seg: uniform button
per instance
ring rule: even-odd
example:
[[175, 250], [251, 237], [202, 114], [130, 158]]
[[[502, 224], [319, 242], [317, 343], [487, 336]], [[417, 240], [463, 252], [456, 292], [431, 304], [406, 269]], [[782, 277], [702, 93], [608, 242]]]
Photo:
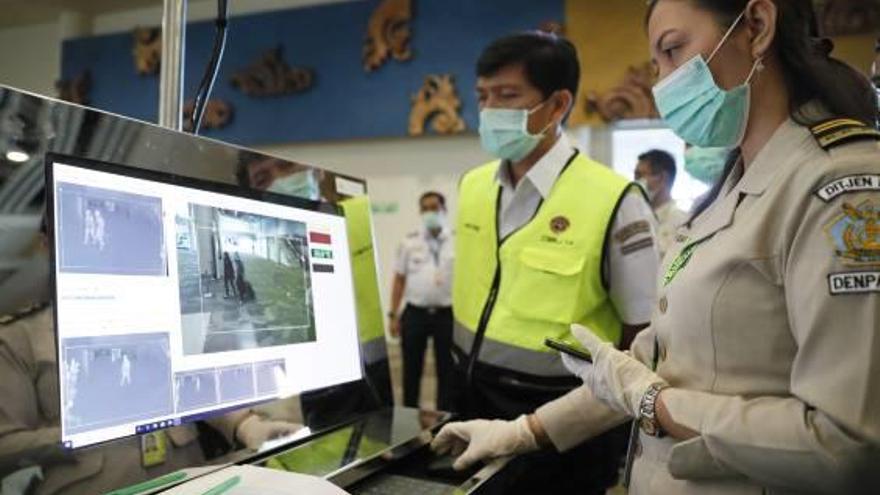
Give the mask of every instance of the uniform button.
[[659, 348], [659, 360], [661, 361], [665, 361], [666, 359], [667, 354], [666, 347], [660, 343]]
[[634, 456], [637, 458], [641, 457], [642, 453], [642, 446], [641, 441], [637, 440], [635, 444], [635, 451]]
[[659, 300], [659, 307], [661, 314], [665, 314], [667, 310], [668, 306], [668, 301], [665, 295]]
[[687, 241], [688, 237], [686, 235], [682, 234], [677, 234], [675, 237], [675, 242], [679, 243], [683, 243]]

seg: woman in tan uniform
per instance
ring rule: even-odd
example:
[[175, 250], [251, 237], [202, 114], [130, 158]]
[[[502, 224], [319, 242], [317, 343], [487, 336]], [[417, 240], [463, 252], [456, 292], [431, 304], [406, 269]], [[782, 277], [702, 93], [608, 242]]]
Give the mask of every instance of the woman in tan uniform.
[[812, 37], [816, 25], [810, 0], [651, 0], [646, 28], [661, 81], [654, 89], [658, 107], [666, 123], [691, 145], [735, 147], [722, 178], [678, 234], [663, 264], [652, 325], [637, 337], [631, 354], [618, 351], [582, 327], [573, 330], [594, 358], [592, 365], [566, 358], [569, 368], [584, 378], [584, 386], [516, 421], [476, 421], [447, 425], [433, 442], [435, 450], [457, 454], [459, 469], [481, 459], [550, 447], [565, 450], [630, 418], [640, 426], [632, 444], [630, 493], [670, 494], [743, 493], [876, 493], [880, 488], [880, 191], [880, 132], [876, 131], [877, 100], [867, 79], [830, 56], [830, 42]]

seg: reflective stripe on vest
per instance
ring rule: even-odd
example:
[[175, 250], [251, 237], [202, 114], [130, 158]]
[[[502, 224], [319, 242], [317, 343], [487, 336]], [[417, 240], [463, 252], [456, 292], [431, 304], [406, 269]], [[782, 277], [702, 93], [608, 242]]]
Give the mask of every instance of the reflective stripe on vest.
[[501, 188], [495, 178], [500, 162], [486, 164], [466, 174], [461, 183], [456, 228], [456, 252], [453, 286], [453, 308], [456, 321], [455, 344], [466, 353], [470, 352], [475, 335], [481, 323], [487, 327], [479, 355], [479, 362], [539, 376], [562, 376], [568, 374], [562, 366], [557, 353], [543, 345], [545, 338], [552, 337], [577, 345], [570, 331], [570, 324], [577, 322], [592, 328], [601, 338], [619, 343], [622, 326], [602, 281], [603, 251], [607, 232], [619, 201], [629, 185], [628, 181], [611, 170], [578, 154], [568, 164], [530, 222], [499, 243], [497, 231], [497, 211]]
[[342, 200], [339, 205], [343, 210], [346, 220], [356, 304], [359, 339], [361, 343], [361, 350], [366, 365], [387, 358], [383, 315], [380, 299], [372, 226], [371, 208], [367, 195]]

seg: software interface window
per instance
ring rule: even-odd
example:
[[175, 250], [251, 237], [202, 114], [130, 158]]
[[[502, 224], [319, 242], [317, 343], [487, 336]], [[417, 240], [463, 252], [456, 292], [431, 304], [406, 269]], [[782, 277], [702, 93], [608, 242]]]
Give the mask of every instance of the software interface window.
[[73, 448], [178, 424], [223, 410], [361, 378], [355, 309], [345, 225], [341, 216], [96, 170], [89, 166], [52, 163], [55, 219], [56, 301], [63, 442]]

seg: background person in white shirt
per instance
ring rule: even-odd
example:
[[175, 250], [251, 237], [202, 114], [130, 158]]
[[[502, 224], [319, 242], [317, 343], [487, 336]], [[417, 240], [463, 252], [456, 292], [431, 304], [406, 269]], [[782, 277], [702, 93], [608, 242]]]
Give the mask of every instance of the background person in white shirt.
[[638, 157], [638, 162], [635, 172], [635, 180], [641, 184], [646, 192], [658, 221], [657, 240], [661, 257], [665, 254], [668, 247], [673, 243], [676, 231], [681, 225], [687, 221], [687, 214], [677, 206], [671, 195], [677, 172], [675, 160], [672, 155], [665, 151], [655, 149], [644, 153]]
[[[421, 377], [428, 340], [433, 338], [438, 389], [437, 406], [438, 410], [451, 410], [452, 357], [451, 352], [453, 324], [451, 306], [451, 287], [454, 244], [451, 229], [447, 226], [445, 199], [440, 193], [429, 191], [421, 196], [419, 203], [423, 227], [409, 234], [401, 243], [397, 252], [389, 318], [392, 336], [401, 336], [403, 367], [404, 405], [408, 407], [418, 407]], [[402, 313], [398, 311], [404, 300], [406, 305]]]

